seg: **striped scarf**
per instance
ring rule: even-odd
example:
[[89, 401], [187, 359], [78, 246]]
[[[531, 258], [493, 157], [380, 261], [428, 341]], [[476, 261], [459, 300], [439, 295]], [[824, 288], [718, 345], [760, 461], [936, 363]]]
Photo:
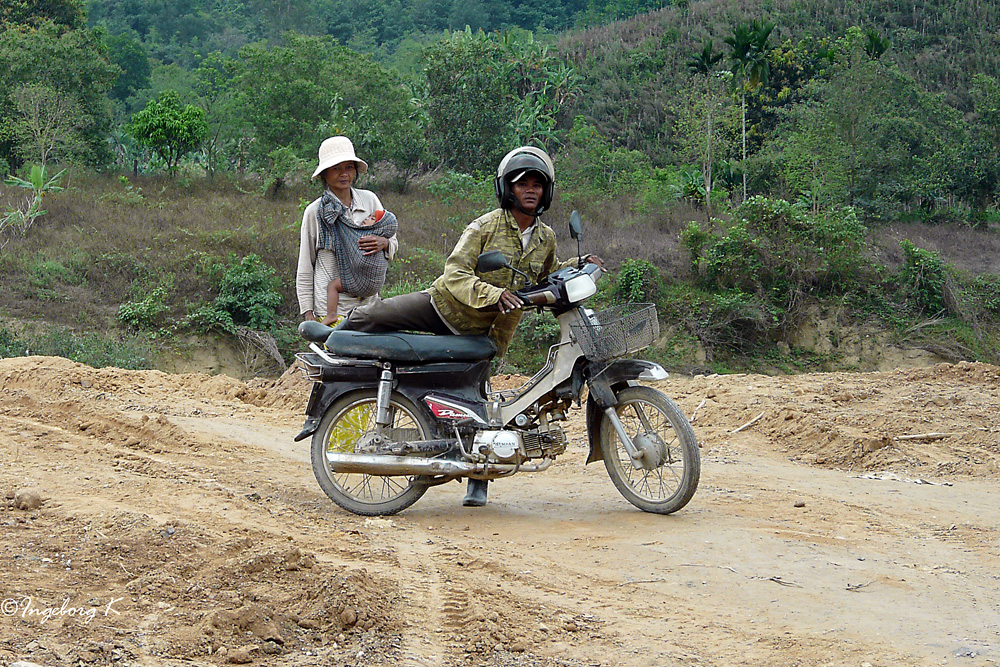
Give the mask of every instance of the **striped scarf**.
[[375, 235], [390, 238], [398, 231], [398, 219], [390, 212], [386, 211], [380, 220], [370, 227], [355, 223], [349, 209], [328, 190], [322, 196], [318, 214], [319, 224], [317, 248], [332, 250], [336, 254], [338, 273], [344, 292], [363, 299], [378, 293], [384, 284], [388, 263], [383, 251], [364, 256], [358, 245], [358, 240], [365, 235]]

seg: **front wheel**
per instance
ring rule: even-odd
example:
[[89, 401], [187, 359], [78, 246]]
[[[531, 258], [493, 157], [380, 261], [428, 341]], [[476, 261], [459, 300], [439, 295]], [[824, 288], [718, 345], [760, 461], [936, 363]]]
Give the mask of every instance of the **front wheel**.
[[646, 463], [642, 468], [636, 468], [610, 420], [605, 417], [601, 422], [600, 435], [605, 465], [611, 479], [621, 494], [631, 503], [643, 511], [662, 514], [670, 514], [684, 507], [694, 495], [700, 476], [700, 458], [697, 441], [690, 423], [678, 406], [661, 392], [646, 386], [630, 386], [617, 392], [618, 404], [614, 407], [625, 431], [635, 444], [647, 452]]
[[[323, 490], [337, 505], [353, 513], [366, 516], [391, 515], [409, 507], [425, 493], [427, 486], [416, 476], [384, 476], [350, 473], [338, 473], [331, 470], [328, 455], [358, 452], [375, 432], [376, 393], [373, 389], [347, 395], [336, 401], [327, 409], [312, 440], [311, 453], [312, 465], [316, 479]], [[415, 441], [428, 439], [432, 428], [424, 414], [403, 396], [392, 394], [390, 401], [391, 424], [382, 432], [395, 441]]]

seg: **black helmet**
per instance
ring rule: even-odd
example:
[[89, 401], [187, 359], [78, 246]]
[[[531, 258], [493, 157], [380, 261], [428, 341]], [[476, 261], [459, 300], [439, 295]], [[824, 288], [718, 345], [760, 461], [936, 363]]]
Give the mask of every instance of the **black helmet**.
[[515, 207], [515, 201], [511, 186], [512, 182], [527, 172], [538, 172], [544, 181], [543, 193], [538, 205], [533, 214], [537, 216], [549, 207], [552, 201], [554, 190], [554, 167], [551, 159], [546, 152], [538, 148], [530, 146], [522, 146], [511, 151], [500, 162], [495, 180], [495, 192], [501, 208], [510, 210]]

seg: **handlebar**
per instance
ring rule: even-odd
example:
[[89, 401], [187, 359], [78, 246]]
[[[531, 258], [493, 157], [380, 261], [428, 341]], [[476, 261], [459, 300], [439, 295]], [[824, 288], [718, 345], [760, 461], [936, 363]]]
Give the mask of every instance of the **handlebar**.
[[546, 297], [546, 292], [538, 292], [531, 294], [526, 294], [520, 290], [516, 290], [512, 293], [522, 301], [523, 307], [532, 306], [542, 306], [550, 302]]

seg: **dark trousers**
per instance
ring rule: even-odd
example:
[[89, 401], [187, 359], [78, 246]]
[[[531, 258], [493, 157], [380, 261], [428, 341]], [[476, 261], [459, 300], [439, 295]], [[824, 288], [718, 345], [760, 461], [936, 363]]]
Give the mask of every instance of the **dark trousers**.
[[381, 333], [397, 331], [411, 331], [447, 335], [453, 334], [434, 309], [429, 294], [422, 292], [414, 292], [382, 300], [352, 310], [345, 322], [338, 328], [373, 333]]

